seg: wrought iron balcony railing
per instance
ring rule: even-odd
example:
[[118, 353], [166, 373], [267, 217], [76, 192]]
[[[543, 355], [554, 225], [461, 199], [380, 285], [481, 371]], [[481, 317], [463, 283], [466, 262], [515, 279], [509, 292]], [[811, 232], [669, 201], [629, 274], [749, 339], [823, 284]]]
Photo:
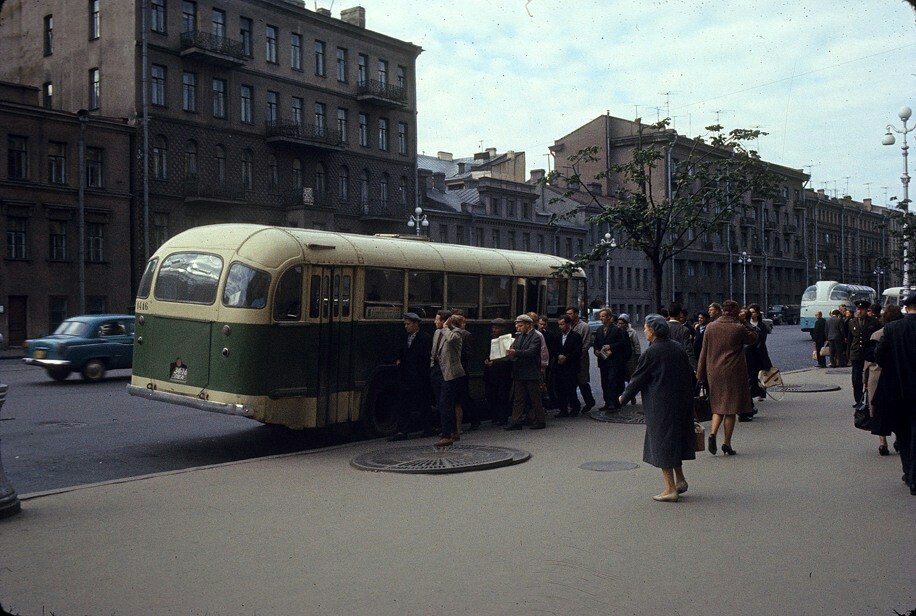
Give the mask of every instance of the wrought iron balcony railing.
[[266, 124], [267, 138], [275, 140], [279, 139], [286, 140], [338, 149], [344, 148], [347, 144], [342, 138], [340, 131], [325, 126], [300, 123], [292, 120], [268, 120]]
[[245, 62], [247, 58], [244, 48], [241, 42], [207, 32], [196, 30], [181, 33], [181, 49], [183, 53], [189, 50], [198, 50], [205, 53], [215, 54], [233, 59], [240, 64]]
[[357, 84], [357, 97], [361, 99], [375, 99], [384, 102], [390, 102], [402, 106], [407, 104], [407, 93], [404, 87], [381, 82], [377, 80], [370, 79]]

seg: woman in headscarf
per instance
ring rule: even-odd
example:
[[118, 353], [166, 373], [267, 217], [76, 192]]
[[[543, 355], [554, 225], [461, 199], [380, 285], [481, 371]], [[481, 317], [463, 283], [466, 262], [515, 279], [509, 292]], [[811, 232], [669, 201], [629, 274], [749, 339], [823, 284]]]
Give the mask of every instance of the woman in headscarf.
[[647, 463], [662, 469], [665, 487], [662, 493], [653, 497], [656, 501], [677, 502], [680, 494], [686, 492], [688, 487], [682, 468], [682, 461], [695, 459], [695, 437], [693, 415], [694, 376], [686, 353], [682, 345], [669, 339], [670, 329], [665, 318], [657, 314], [646, 316], [644, 330], [649, 346], [641, 355], [635, 370], [626, 389], [620, 399], [621, 406], [641, 392], [646, 422], [643, 460]]

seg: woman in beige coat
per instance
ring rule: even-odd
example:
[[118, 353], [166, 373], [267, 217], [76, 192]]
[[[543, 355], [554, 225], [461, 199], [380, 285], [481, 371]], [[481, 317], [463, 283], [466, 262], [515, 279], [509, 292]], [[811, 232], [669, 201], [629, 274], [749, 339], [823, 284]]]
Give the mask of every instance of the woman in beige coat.
[[[871, 417], [875, 417], [875, 403], [871, 398], [876, 391], [881, 373], [881, 367], [875, 362], [875, 349], [878, 343], [884, 338], [884, 327], [887, 323], [904, 318], [899, 306], [891, 305], [886, 307], [881, 318], [882, 328], [873, 333], [865, 349], [864, 378], [865, 388], [869, 401], [869, 413]], [[890, 455], [886, 436], [879, 435], [879, 455], [884, 456]]]
[[708, 325], [705, 330], [702, 348], [697, 370], [697, 379], [702, 383], [706, 384], [713, 416], [708, 444], [708, 449], [713, 456], [717, 452], [716, 435], [720, 425], [724, 424], [724, 439], [721, 450], [728, 455], [735, 455], [735, 451], [730, 445], [737, 413], [751, 413], [752, 407], [744, 347], [757, 342], [757, 333], [744, 322], [739, 321], [739, 307], [736, 301], [728, 300], [723, 303], [723, 315]]

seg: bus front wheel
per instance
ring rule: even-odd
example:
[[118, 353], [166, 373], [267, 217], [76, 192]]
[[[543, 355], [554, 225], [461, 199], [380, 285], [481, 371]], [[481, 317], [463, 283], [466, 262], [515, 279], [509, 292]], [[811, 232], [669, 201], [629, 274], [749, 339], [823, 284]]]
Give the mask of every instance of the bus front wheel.
[[402, 402], [395, 375], [382, 375], [374, 380], [362, 414], [362, 423], [365, 430], [370, 436], [388, 436], [394, 434], [397, 429], [398, 407]]

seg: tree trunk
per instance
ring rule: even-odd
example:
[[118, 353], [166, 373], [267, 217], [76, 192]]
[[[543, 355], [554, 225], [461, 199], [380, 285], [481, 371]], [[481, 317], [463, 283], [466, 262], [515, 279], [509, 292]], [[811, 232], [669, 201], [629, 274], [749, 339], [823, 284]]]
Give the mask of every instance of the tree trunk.
[[663, 306], [662, 297], [662, 287], [664, 268], [664, 261], [660, 261], [659, 259], [649, 257], [652, 265], [654, 282], [655, 304], [653, 311], [657, 310]]

